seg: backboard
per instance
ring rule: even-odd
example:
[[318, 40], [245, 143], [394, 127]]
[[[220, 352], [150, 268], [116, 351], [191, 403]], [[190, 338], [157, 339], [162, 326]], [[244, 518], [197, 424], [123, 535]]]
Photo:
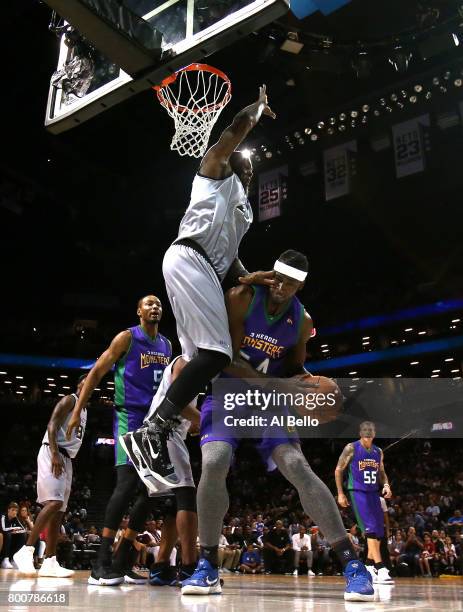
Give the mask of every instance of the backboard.
[[[151, 64], [139, 75], [131, 76], [120, 68], [112, 58], [106, 57], [99, 51], [98, 36], [85, 33], [86, 41], [79, 37], [84, 31], [73, 32], [65, 21], [62, 30], [57, 70], [51, 79], [46, 114], [45, 124], [48, 130], [54, 133], [65, 131], [79, 124], [135, 94], [159, 84], [163, 79], [186, 65], [196, 62], [244, 36], [264, 26], [285, 14], [289, 7], [289, 0], [124, 0], [123, 5], [150, 25], [154, 33], [162, 33], [160, 57], [153, 57]], [[60, 12], [57, 6], [59, 2], [50, 0], [47, 4], [56, 9], [66, 19], [66, 9]], [[92, 40], [89, 54], [87, 40]], [[72, 5], [71, 0], [67, 0], [65, 7]], [[116, 28], [112, 35], [120, 36]], [[83, 0], [75, 0], [74, 4], [83, 3]], [[125, 42], [121, 33], [121, 46]], [[146, 48], [146, 37], [142, 44]]]

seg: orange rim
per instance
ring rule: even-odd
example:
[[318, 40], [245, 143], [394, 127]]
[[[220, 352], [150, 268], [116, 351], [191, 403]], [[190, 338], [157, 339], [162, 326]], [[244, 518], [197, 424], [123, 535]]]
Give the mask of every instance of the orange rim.
[[[201, 112], [210, 112], [226, 105], [231, 96], [231, 82], [227, 75], [221, 70], [206, 64], [193, 63], [177, 71], [163, 80], [160, 85], [153, 86], [152, 88], [156, 91], [159, 102], [163, 105], [175, 109], [181, 113], [186, 111]], [[227, 85], [227, 90], [222, 101], [215, 103], [196, 109], [191, 109], [182, 105], [174, 105], [164, 96], [163, 89], [175, 82], [179, 74], [188, 71], [203, 71], [218, 75]]]

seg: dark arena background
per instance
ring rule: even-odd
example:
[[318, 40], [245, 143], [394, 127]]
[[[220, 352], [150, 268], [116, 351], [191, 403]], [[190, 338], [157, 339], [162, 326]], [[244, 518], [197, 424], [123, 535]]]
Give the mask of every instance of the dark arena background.
[[[435, 408], [402, 406], [404, 429], [383, 435], [377, 422], [377, 443], [382, 449], [393, 496], [387, 500], [388, 527], [384, 547], [394, 584], [375, 587], [375, 601], [363, 603], [344, 602], [342, 566], [315, 522], [303, 510], [296, 489], [276, 470], [268, 473], [250, 440], [240, 443], [227, 479], [231, 505], [224, 519], [223, 592], [216, 596], [181, 596], [178, 587], [142, 585], [88, 586], [86, 581], [101, 544], [105, 508], [115, 485], [113, 421], [114, 373], [105, 376], [91, 397], [84, 443], [74, 463], [73, 485], [56, 554], [61, 565], [75, 570], [73, 578], [23, 577], [0, 550], [0, 603], [12, 609], [57, 606], [59, 600], [15, 599], [11, 594], [65, 594], [70, 608], [116, 609], [229, 610], [308, 610], [375, 609], [463, 610], [463, 405], [462, 401], [463, 333], [463, 2], [448, 0], [299, 0], [250, 25], [229, 24], [233, 36], [217, 39], [207, 52], [193, 46], [185, 63], [204, 61], [229, 75], [233, 94], [212, 131], [211, 145], [240, 110], [257, 99], [259, 85], [265, 84], [275, 121], [263, 116], [241, 146], [249, 151], [254, 174], [248, 193], [255, 219], [240, 247], [240, 258], [249, 270], [271, 270], [282, 251], [294, 248], [309, 259], [308, 279], [298, 296], [313, 319], [316, 333], [307, 344], [306, 368], [314, 374], [335, 378], [343, 388], [345, 419], [360, 389], [381, 379], [406, 387], [408, 381], [442, 381], [453, 400]], [[164, 283], [161, 264], [189, 202], [192, 181], [201, 161], [169, 150], [175, 126], [145, 81], [162, 60], [134, 73], [134, 90], [117, 100], [102, 98], [87, 116], [80, 110], [64, 124], [50, 115], [48, 100], [60, 50], [60, 2], [13, 0], [0, 7], [1, 58], [0, 244], [2, 291], [0, 326], [0, 511], [3, 548], [8, 538], [5, 520], [11, 502], [25, 507], [32, 523], [41, 509], [36, 501], [37, 454], [53, 408], [61, 398], [75, 391], [78, 377], [89, 370], [117, 333], [138, 324], [137, 301], [149, 293], [159, 297], [164, 308], [159, 330], [172, 341], [174, 356], [181, 352]], [[289, 538], [303, 525], [311, 537], [312, 571], [305, 562], [272, 570], [258, 576], [239, 573], [240, 552], [250, 543], [262, 555], [266, 536], [280, 519]], [[302, 440], [302, 449], [312, 468], [336, 496], [334, 472], [341, 450], [357, 436], [321, 428], [320, 435]], [[159, 541], [170, 497], [153, 507], [139, 541]], [[193, 5], [205, 21], [216, 11], [232, 11], [252, 2], [177, 1], [177, 6]], [[364, 559], [367, 545], [351, 508], [340, 508], [343, 522]], [[195, 484], [202, 476], [199, 436], [187, 436]], [[156, 558], [156, 545], [134, 562], [142, 576]], [[423, 561], [423, 542], [428, 535], [434, 545], [428, 572]], [[107, 64], [95, 62], [90, 80], [100, 78]], [[111, 6], [111, 2], [73, 1], [68, 4]], [[37, 568], [42, 560], [44, 545], [36, 547]], [[136, 11], [137, 2], [113, 2]], [[171, 565], [181, 564], [179, 545]], [[144, 2], [152, 8], [166, 3]]]

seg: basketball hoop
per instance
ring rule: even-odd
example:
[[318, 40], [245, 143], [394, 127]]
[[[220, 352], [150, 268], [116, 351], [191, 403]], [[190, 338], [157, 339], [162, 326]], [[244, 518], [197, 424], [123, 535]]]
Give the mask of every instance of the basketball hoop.
[[191, 64], [163, 80], [161, 84], [153, 87], [156, 91], [160, 103], [174, 120], [175, 132], [171, 144], [171, 149], [183, 156], [202, 157], [205, 153], [212, 129], [221, 112], [231, 99], [231, 83], [229, 79], [222, 71], [205, 64]]

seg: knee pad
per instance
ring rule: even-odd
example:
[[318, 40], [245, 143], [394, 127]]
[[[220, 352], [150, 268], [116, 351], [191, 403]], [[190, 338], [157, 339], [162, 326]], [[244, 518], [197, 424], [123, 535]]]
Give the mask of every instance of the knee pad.
[[179, 487], [175, 489], [175, 494], [177, 505], [177, 512], [181, 510], [193, 512], [196, 512], [196, 491], [195, 487]]

